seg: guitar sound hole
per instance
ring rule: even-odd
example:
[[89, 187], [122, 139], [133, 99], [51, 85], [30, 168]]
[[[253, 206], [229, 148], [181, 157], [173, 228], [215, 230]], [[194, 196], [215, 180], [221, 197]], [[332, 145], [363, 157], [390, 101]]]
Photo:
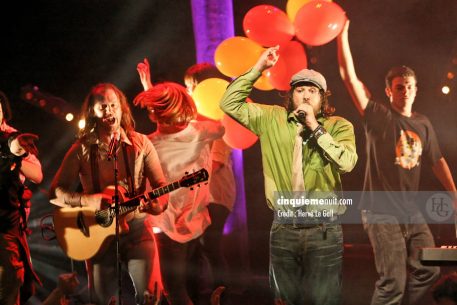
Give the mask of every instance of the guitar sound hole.
[[104, 227], [108, 227], [112, 224], [114, 217], [114, 211], [111, 209], [104, 209], [106, 210], [101, 210], [97, 211], [95, 217], [96, 221], [100, 226]]

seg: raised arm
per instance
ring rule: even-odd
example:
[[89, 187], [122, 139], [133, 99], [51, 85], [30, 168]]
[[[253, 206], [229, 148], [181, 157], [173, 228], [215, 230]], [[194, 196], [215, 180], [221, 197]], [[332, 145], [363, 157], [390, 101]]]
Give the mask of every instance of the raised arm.
[[357, 77], [356, 73], [350, 48], [348, 36], [349, 24], [349, 20], [347, 20], [343, 28], [343, 30], [337, 38], [337, 45], [338, 55], [339, 69], [341, 77], [356, 107], [362, 116], [363, 115], [368, 103], [370, 96], [369, 92], [362, 82]]
[[259, 130], [256, 126], [258, 119], [262, 117], [263, 109], [262, 105], [255, 103], [247, 103], [246, 100], [252, 90], [254, 82], [261, 76], [263, 71], [273, 66], [277, 61], [279, 57], [277, 51], [279, 47], [271, 47], [264, 51], [254, 66], [248, 71], [234, 80], [228, 87], [220, 102], [220, 107], [225, 113], [250, 130], [257, 134]]
[[151, 81], [150, 70], [150, 66], [149, 62], [147, 58], [144, 58], [143, 62], [138, 63], [137, 65], [137, 69], [140, 79], [141, 82], [145, 91], [152, 88], [153, 86]]

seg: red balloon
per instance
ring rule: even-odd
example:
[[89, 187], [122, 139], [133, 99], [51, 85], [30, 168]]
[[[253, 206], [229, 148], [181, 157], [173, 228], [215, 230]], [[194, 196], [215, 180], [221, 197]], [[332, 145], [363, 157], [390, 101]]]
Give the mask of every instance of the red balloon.
[[268, 5], [258, 5], [249, 10], [246, 14], [243, 21], [243, 28], [247, 37], [264, 46], [271, 47], [291, 40], [294, 35], [294, 28], [292, 23], [285, 12], [274, 6]]
[[275, 89], [280, 90], [286, 91], [290, 89], [289, 83], [292, 76], [299, 71], [303, 69], [307, 68], [307, 57], [304, 48], [302, 44], [296, 41], [291, 41], [279, 46], [281, 47], [278, 49], [279, 58], [275, 65], [269, 69], [267, 74], [269, 78], [271, 84]]
[[316, 46], [322, 45], [327, 43], [334, 39], [342, 30], [346, 20], [346, 16], [344, 11], [340, 6], [333, 2], [315, 0], [317, 1], [311, 1], [305, 4], [298, 12], [295, 18], [294, 25], [297, 38], [304, 43], [309, 45]]
[[223, 139], [230, 147], [238, 149], [245, 149], [251, 147], [259, 139], [256, 135], [246, 128], [230, 117], [228, 115], [224, 114], [221, 121], [222, 124], [225, 128], [225, 133]]

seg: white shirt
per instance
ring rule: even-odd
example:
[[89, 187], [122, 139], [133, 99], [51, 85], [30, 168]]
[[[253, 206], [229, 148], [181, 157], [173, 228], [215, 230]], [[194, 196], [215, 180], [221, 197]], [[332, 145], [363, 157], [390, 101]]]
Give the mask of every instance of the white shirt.
[[[224, 132], [224, 128], [218, 123], [210, 121], [191, 121], [186, 128], [176, 133], [168, 134], [161, 133], [157, 131], [149, 136], [157, 151], [164, 174], [169, 183], [180, 179], [185, 176], [186, 172], [190, 173], [204, 168], [211, 174], [211, 148], [212, 142], [216, 139], [221, 138]], [[169, 237], [178, 242], [185, 243], [200, 236], [211, 222], [207, 208], [209, 201], [209, 186], [205, 183], [201, 183], [199, 187], [195, 186], [192, 191], [190, 188], [180, 188], [170, 193], [168, 208], [162, 214], [153, 217], [152, 225], [160, 228]]]

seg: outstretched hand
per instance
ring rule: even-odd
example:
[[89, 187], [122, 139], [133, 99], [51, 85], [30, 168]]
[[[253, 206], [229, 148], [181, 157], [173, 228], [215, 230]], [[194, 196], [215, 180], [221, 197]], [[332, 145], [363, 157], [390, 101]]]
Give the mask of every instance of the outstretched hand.
[[137, 65], [137, 69], [140, 79], [141, 82], [145, 91], [153, 87], [151, 80], [150, 70], [150, 66], [149, 62], [147, 58], [144, 58], [143, 62], [138, 63]]
[[278, 49], [279, 51], [279, 45], [276, 45], [278, 46], [268, 48], [262, 53], [254, 67], [257, 71], [262, 72], [267, 69], [270, 68], [275, 65], [279, 58]]

